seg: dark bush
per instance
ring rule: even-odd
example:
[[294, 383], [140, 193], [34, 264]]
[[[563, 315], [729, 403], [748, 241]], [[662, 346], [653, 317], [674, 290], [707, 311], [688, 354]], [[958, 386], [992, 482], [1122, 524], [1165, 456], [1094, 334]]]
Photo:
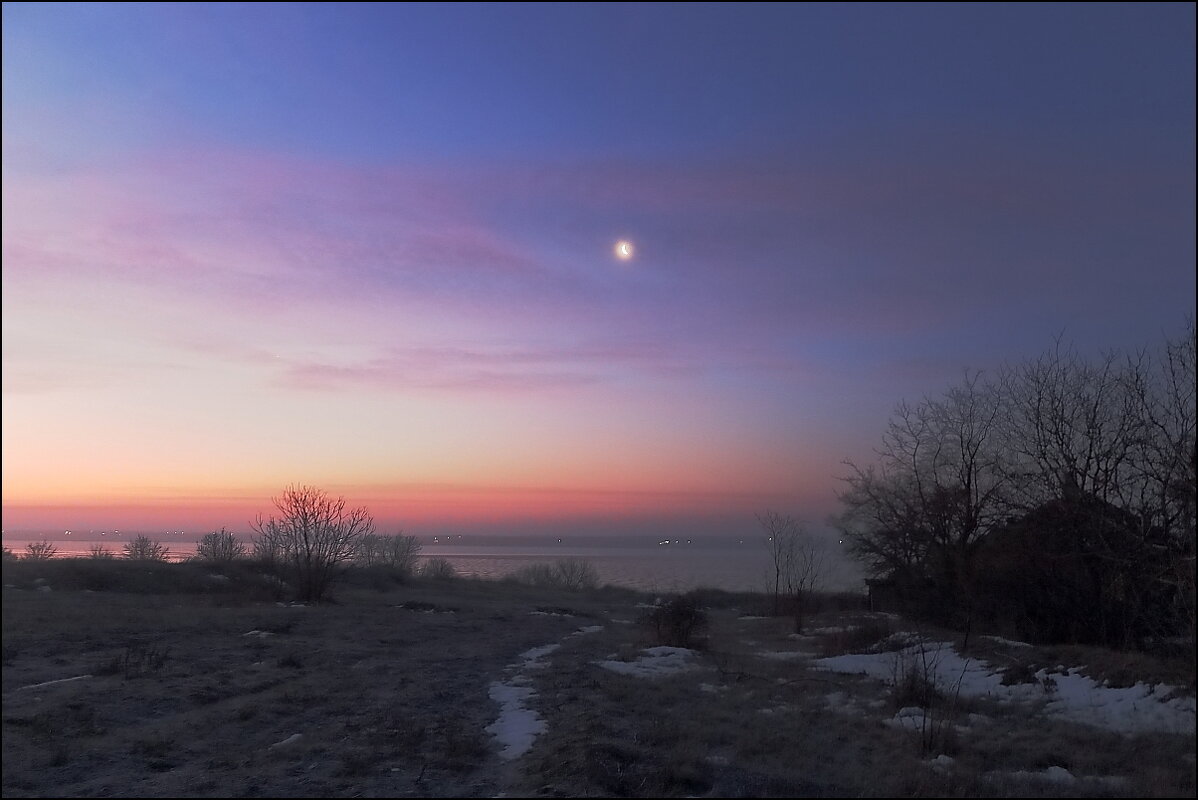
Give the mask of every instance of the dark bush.
[[995, 532], [985, 540], [978, 556], [979, 570], [974, 601], [980, 623], [1014, 637], [1044, 644], [1049, 642], [1093, 644], [1117, 648], [1142, 648], [1144, 639], [1183, 634], [1185, 621], [1177, 617], [1170, 584], [1155, 579], [1166, 570], [1166, 547], [1154, 545], [1151, 532], [1144, 536], [1133, 516], [1095, 497], [1082, 495], [1047, 502]]
[[699, 637], [706, 631], [708, 624], [708, 616], [699, 605], [697, 598], [693, 593], [675, 597], [646, 611], [639, 620], [659, 645], [688, 648], [696, 647], [700, 642]]

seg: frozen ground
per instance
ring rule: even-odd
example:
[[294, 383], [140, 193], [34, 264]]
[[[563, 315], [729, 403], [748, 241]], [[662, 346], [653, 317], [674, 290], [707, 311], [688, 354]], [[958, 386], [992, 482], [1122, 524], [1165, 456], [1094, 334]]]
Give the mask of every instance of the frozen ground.
[[[500, 757], [507, 760], [514, 760], [525, 754], [531, 747], [536, 737], [546, 731], [546, 723], [535, 710], [529, 708], [528, 703], [537, 695], [528, 672], [548, 667], [545, 657], [562, 647], [560, 643], [551, 643], [525, 651], [520, 656], [520, 660], [508, 666], [506, 670], [511, 676], [505, 681], [492, 682], [488, 696], [500, 706], [499, 717], [485, 729], [501, 744]], [[583, 627], [567, 636], [567, 638], [601, 631], [604, 627], [597, 625]]]
[[659, 677], [695, 668], [695, 654], [692, 650], [676, 647], [658, 646], [645, 649], [644, 654], [635, 660], [626, 662], [612, 659], [597, 662], [598, 666], [611, 671], [636, 677]]
[[[1086, 676], [1076, 667], [1050, 672], [1041, 668], [1035, 675], [1036, 682], [1003, 685], [1002, 676], [990, 663], [977, 659], [963, 658], [948, 642], [922, 642], [895, 652], [852, 654], [814, 660], [811, 666], [834, 672], [866, 675], [885, 681], [893, 681], [896, 675], [913, 669], [928, 676], [942, 692], [970, 697], [989, 697], [1002, 702], [1043, 703], [1046, 714], [1122, 733], [1164, 732], [1169, 733], [1193, 732], [1195, 727], [1195, 699], [1176, 695], [1176, 687], [1138, 683], [1130, 687], [1116, 688], [1100, 684]], [[918, 638], [915, 633], [904, 636]]]

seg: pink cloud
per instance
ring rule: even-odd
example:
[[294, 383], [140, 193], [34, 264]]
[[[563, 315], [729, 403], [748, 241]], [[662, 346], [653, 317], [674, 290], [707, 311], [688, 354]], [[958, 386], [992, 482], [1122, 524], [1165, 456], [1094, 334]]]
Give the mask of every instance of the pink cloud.
[[465, 389], [506, 392], [563, 389], [591, 386], [629, 370], [661, 377], [692, 375], [703, 369], [698, 362], [688, 363], [654, 345], [607, 344], [572, 347], [511, 348], [430, 346], [393, 349], [384, 356], [352, 364], [293, 362], [288, 367], [284, 381], [287, 385], [312, 389], [354, 388], [365, 385], [380, 388], [402, 388]]

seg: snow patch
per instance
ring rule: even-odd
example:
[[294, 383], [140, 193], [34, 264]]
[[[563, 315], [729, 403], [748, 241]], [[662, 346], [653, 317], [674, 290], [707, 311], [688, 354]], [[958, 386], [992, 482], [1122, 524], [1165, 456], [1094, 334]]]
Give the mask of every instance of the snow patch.
[[284, 739], [269, 746], [268, 749], [274, 749], [292, 744], [302, 738], [302, 734], [296, 733]]
[[842, 673], [861, 674], [889, 683], [908, 664], [921, 671], [926, 669], [929, 677], [950, 693], [959, 691], [964, 697], [986, 697], [1009, 703], [1043, 704], [1045, 713], [1066, 720], [1129, 734], [1144, 732], [1188, 733], [1195, 729], [1195, 701], [1193, 697], [1171, 697], [1174, 687], [1139, 684], [1124, 688], [1113, 688], [1096, 683], [1075, 668], [1050, 676], [1045, 669], [1035, 673], [1039, 683], [1004, 686], [1000, 672], [985, 661], [960, 657], [950, 643], [926, 643], [889, 653], [852, 654], [813, 660], [812, 667]]
[[1004, 638], [999, 636], [987, 635], [980, 637], [1000, 644], [1015, 647], [1030, 647], [1033, 645], [1023, 642]]
[[945, 754], [941, 754], [936, 757], [925, 762], [934, 770], [942, 773], [950, 770], [955, 761], [952, 757]]
[[[527, 707], [526, 703], [537, 695], [531, 685], [531, 677], [523, 673], [529, 670], [542, 669], [549, 666], [543, 659], [561, 647], [561, 643], [552, 643], [527, 650], [520, 654], [518, 663], [508, 665], [507, 671], [514, 674], [506, 681], [495, 681], [489, 687], [489, 697], [501, 706], [497, 720], [484, 729], [496, 738], [503, 747], [499, 755], [507, 761], [518, 758], [530, 749], [535, 738], [547, 729], [546, 723], [535, 711]], [[592, 633], [602, 630], [602, 625], [583, 627], [566, 637]]]
[[537, 694], [532, 688], [516, 685], [512, 682], [492, 682], [489, 692], [490, 698], [500, 705], [500, 714], [497, 720], [486, 727], [486, 731], [496, 737], [503, 746], [499, 756], [507, 760], [518, 758], [530, 749], [535, 737], [546, 730], [546, 724], [535, 711], [526, 707], [525, 703]]
[[83, 675], [60, 679], [18, 687], [15, 691], [38, 689], [55, 685], [91, 678], [92, 674]]
[[610, 660], [595, 662], [598, 666], [611, 671], [636, 677], [657, 677], [693, 669], [696, 665], [691, 662], [694, 651], [683, 648], [659, 646], [645, 649], [644, 654], [635, 661], [629, 662]]
[[589, 626], [585, 626], [568, 635], [571, 637], [590, 634], [599, 632], [603, 630], [603, 625], [593, 625]]
[[986, 773], [986, 777], [994, 778], [994, 777], [1052, 783], [1062, 785], [1069, 785], [1077, 782], [1077, 777], [1061, 766], [1051, 766], [1041, 771], [1033, 771], [1023, 770], [1003, 772], [999, 771]]

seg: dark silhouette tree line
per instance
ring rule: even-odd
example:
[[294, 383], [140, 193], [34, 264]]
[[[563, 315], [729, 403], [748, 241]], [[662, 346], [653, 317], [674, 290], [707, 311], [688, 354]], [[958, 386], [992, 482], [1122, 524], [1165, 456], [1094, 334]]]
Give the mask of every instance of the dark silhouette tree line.
[[896, 406], [872, 464], [850, 464], [836, 524], [874, 580], [885, 584], [903, 608], [967, 630], [981, 623], [1037, 640], [1087, 642], [1125, 648], [1141, 648], [1194, 637], [1195, 492], [1198, 455], [1195, 445], [1195, 327], [1191, 319], [1184, 334], [1153, 351], [1111, 352], [1092, 360], [1061, 344], [1038, 358], [1001, 368], [991, 380], [973, 372], [939, 396]]

